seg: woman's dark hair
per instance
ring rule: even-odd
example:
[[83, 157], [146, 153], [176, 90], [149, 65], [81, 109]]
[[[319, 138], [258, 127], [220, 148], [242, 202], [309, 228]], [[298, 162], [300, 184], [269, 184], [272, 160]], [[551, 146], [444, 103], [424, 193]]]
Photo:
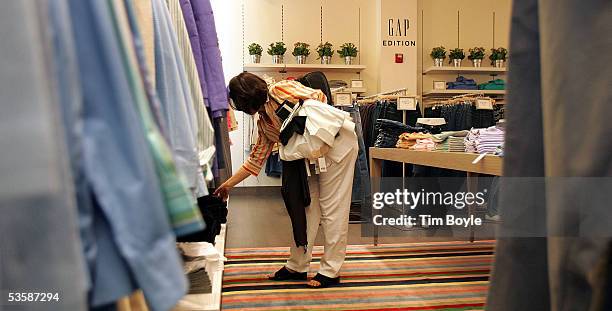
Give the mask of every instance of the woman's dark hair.
[[243, 72], [231, 79], [229, 83], [229, 96], [231, 99], [230, 103], [234, 109], [250, 114], [253, 114], [259, 110], [267, 101], [268, 92], [267, 83], [259, 77], [251, 73]]

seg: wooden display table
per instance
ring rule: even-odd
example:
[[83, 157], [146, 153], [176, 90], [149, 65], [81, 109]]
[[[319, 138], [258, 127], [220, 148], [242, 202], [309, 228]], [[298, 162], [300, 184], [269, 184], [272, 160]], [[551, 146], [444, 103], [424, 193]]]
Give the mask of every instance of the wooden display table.
[[[501, 176], [503, 171], [503, 158], [493, 155], [486, 155], [476, 163], [472, 163], [481, 154], [454, 152], [422, 151], [416, 151], [398, 148], [378, 148], [372, 147], [369, 149], [370, 159], [370, 176], [372, 189], [372, 193], [379, 192], [380, 187], [379, 183], [382, 172], [382, 161], [384, 160], [433, 167], [467, 172], [467, 192], [475, 192], [477, 188], [477, 178], [479, 174], [485, 174], [497, 176]], [[374, 244], [378, 245], [378, 227], [374, 225]], [[470, 216], [474, 214], [475, 206], [468, 206], [468, 212]], [[470, 241], [474, 241], [474, 229], [470, 225]]]

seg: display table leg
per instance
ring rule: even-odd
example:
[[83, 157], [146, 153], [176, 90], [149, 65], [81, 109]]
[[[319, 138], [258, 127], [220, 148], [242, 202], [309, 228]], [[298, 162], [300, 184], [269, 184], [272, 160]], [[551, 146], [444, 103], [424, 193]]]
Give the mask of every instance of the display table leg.
[[[478, 173], [468, 172], [467, 173], [467, 181], [466, 179], [468, 193], [476, 193], [478, 190]], [[474, 226], [470, 223], [469, 229], [470, 233], [469, 234], [469, 238], [470, 242], [474, 242], [475, 230]], [[469, 204], [468, 207], [468, 217], [471, 218], [475, 211], [475, 205], [473, 204]]]
[[[372, 194], [380, 191], [380, 184], [382, 172], [382, 160], [373, 158], [370, 155], [370, 170], [371, 188]], [[374, 246], [378, 245], [379, 234], [377, 226], [373, 226], [373, 242]], [[379, 210], [372, 209], [372, 218]]]

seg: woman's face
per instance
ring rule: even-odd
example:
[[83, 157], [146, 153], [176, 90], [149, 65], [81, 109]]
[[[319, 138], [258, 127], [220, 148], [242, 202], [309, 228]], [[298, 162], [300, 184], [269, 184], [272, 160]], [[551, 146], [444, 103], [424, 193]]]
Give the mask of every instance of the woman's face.
[[265, 105], [266, 107], [267, 102], [260, 106], [261, 107], [257, 110], [253, 109], [249, 111], [246, 111], [244, 112], [250, 115], [254, 115], [256, 113], [265, 113]]

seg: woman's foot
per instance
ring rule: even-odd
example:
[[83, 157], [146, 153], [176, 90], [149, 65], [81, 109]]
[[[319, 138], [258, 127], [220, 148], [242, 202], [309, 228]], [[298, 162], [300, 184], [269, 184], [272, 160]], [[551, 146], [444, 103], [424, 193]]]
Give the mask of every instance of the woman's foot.
[[308, 287], [313, 288], [324, 288], [340, 284], [340, 277], [332, 278], [327, 277], [321, 274], [317, 273], [308, 283]]
[[275, 272], [275, 273], [268, 275], [269, 280], [279, 281], [292, 280], [296, 280], [300, 281], [308, 279], [307, 278], [307, 273], [305, 272], [297, 272], [286, 267], [282, 267], [282, 268]]

